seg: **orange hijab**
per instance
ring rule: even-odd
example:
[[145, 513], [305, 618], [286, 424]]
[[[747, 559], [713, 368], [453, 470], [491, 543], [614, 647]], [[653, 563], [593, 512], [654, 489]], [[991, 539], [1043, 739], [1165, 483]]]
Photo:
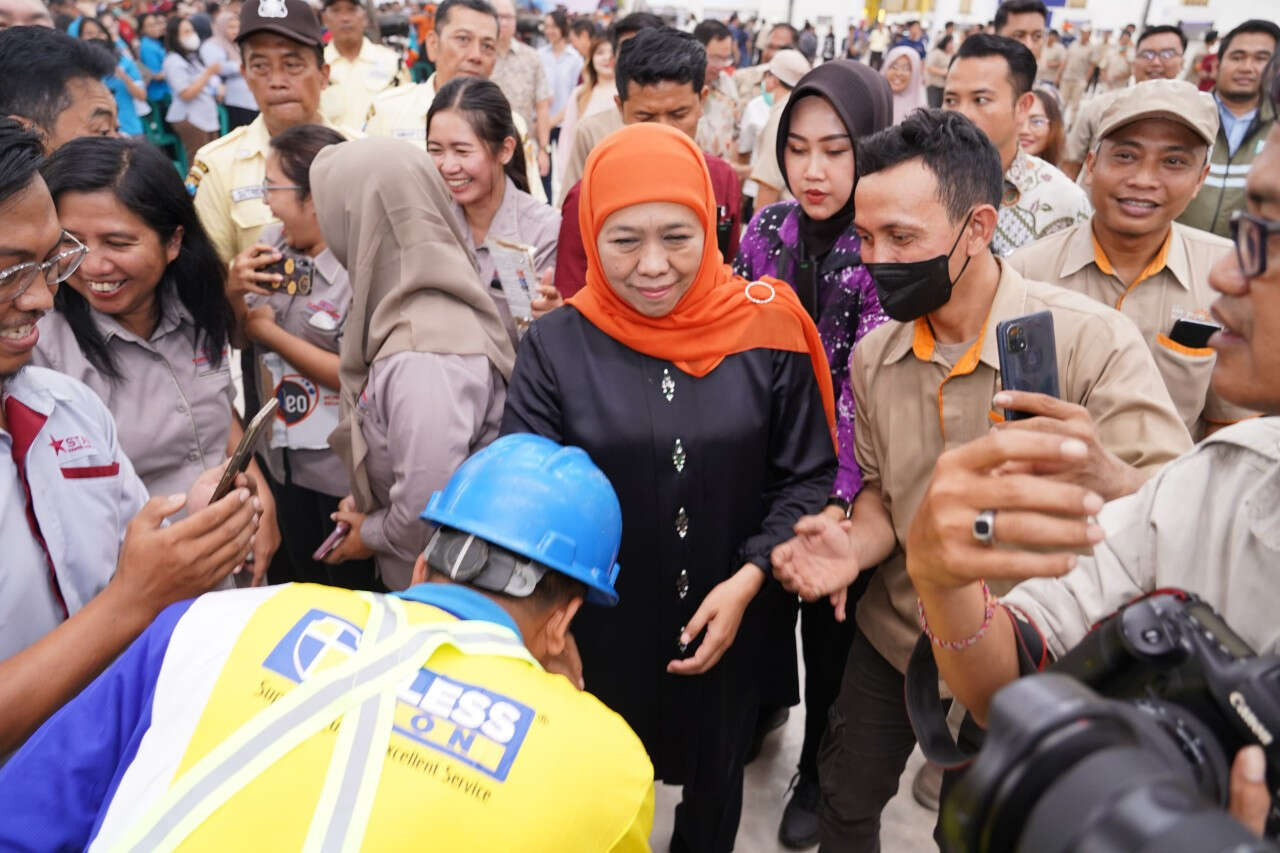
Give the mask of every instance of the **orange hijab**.
[[[643, 123], [623, 127], [597, 145], [586, 162], [581, 185], [579, 223], [587, 259], [586, 286], [568, 300], [598, 329], [631, 349], [672, 363], [695, 378], [711, 373], [727, 355], [760, 348], [809, 353], [834, 442], [834, 400], [830, 370], [816, 326], [787, 283], [768, 277], [754, 284], [734, 275], [724, 262], [716, 241], [716, 203], [711, 179], [701, 152], [687, 135], [661, 124]], [[625, 207], [648, 202], [675, 202], [696, 211], [706, 233], [701, 263], [692, 285], [668, 315], [650, 318], [634, 310], [616, 294], [604, 275], [595, 238], [609, 215]]]

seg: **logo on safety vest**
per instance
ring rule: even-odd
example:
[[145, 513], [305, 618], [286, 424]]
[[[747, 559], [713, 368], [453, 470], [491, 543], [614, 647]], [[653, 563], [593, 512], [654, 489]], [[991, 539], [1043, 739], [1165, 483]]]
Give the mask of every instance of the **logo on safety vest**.
[[[394, 731], [407, 739], [458, 760], [500, 782], [505, 781], [536, 714], [528, 705], [478, 685], [467, 683], [424, 667], [419, 670], [411, 683], [400, 690], [394, 717]], [[296, 683], [331, 666], [341, 664], [358, 649], [362, 628], [340, 617], [318, 609], [311, 609], [286, 633], [265, 659], [262, 666]]]

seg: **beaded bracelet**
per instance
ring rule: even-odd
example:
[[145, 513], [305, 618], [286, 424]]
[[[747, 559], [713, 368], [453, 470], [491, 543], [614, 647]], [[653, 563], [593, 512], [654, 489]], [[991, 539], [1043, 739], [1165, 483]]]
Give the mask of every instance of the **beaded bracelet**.
[[984, 636], [990, 625], [995, 612], [996, 602], [992, 596], [986, 582], [980, 580], [985, 606], [984, 619], [981, 625], [973, 635], [961, 641], [949, 641], [938, 638], [931, 630], [926, 619], [923, 602], [917, 599], [917, 615], [921, 630], [930, 640], [934, 645], [953, 651], [961, 651], [975, 644]]

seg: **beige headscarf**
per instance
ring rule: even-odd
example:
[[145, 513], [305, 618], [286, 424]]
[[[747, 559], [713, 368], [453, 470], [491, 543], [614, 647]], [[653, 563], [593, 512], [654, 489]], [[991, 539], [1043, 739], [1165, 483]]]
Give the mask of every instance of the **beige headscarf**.
[[339, 424], [330, 437], [330, 446], [349, 466], [356, 505], [363, 513], [376, 509], [365, 465], [367, 451], [356, 406], [373, 362], [404, 351], [485, 356], [508, 379], [515, 361], [512, 345], [494, 302], [480, 280], [474, 255], [467, 249], [446, 188], [429, 156], [420, 148], [401, 140], [371, 138], [350, 141], [323, 149], [312, 164], [309, 176], [319, 224], [330, 249], [347, 270], [354, 290], [340, 350], [341, 415]]

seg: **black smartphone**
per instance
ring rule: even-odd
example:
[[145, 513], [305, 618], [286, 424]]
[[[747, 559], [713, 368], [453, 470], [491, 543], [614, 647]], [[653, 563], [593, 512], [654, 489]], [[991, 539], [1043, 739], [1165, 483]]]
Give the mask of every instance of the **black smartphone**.
[[1212, 335], [1221, 330], [1221, 325], [1210, 321], [1183, 318], [1176, 321], [1168, 335], [1172, 341], [1188, 348], [1206, 348]]
[[[1060, 398], [1059, 376], [1052, 314], [1047, 310], [1000, 322], [997, 326], [998, 349], [1002, 389], [1034, 392]], [[1005, 409], [1005, 420], [1025, 419], [1034, 416], [1029, 413]]]
[[266, 283], [267, 289], [285, 293], [290, 296], [301, 295], [305, 296], [311, 294], [314, 272], [314, 261], [309, 257], [284, 249], [280, 260], [263, 268], [262, 272], [282, 275], [281, 281]]
[[279, 407], [278, 399], [272, 398], [265, 403], [244, 431], [241, 439], [231, 456], [209, 502], [211, 504], [219, 500], [231, 491], [236, 476], [245, 470], [251, 460], [255, 447], [270, 425]]

